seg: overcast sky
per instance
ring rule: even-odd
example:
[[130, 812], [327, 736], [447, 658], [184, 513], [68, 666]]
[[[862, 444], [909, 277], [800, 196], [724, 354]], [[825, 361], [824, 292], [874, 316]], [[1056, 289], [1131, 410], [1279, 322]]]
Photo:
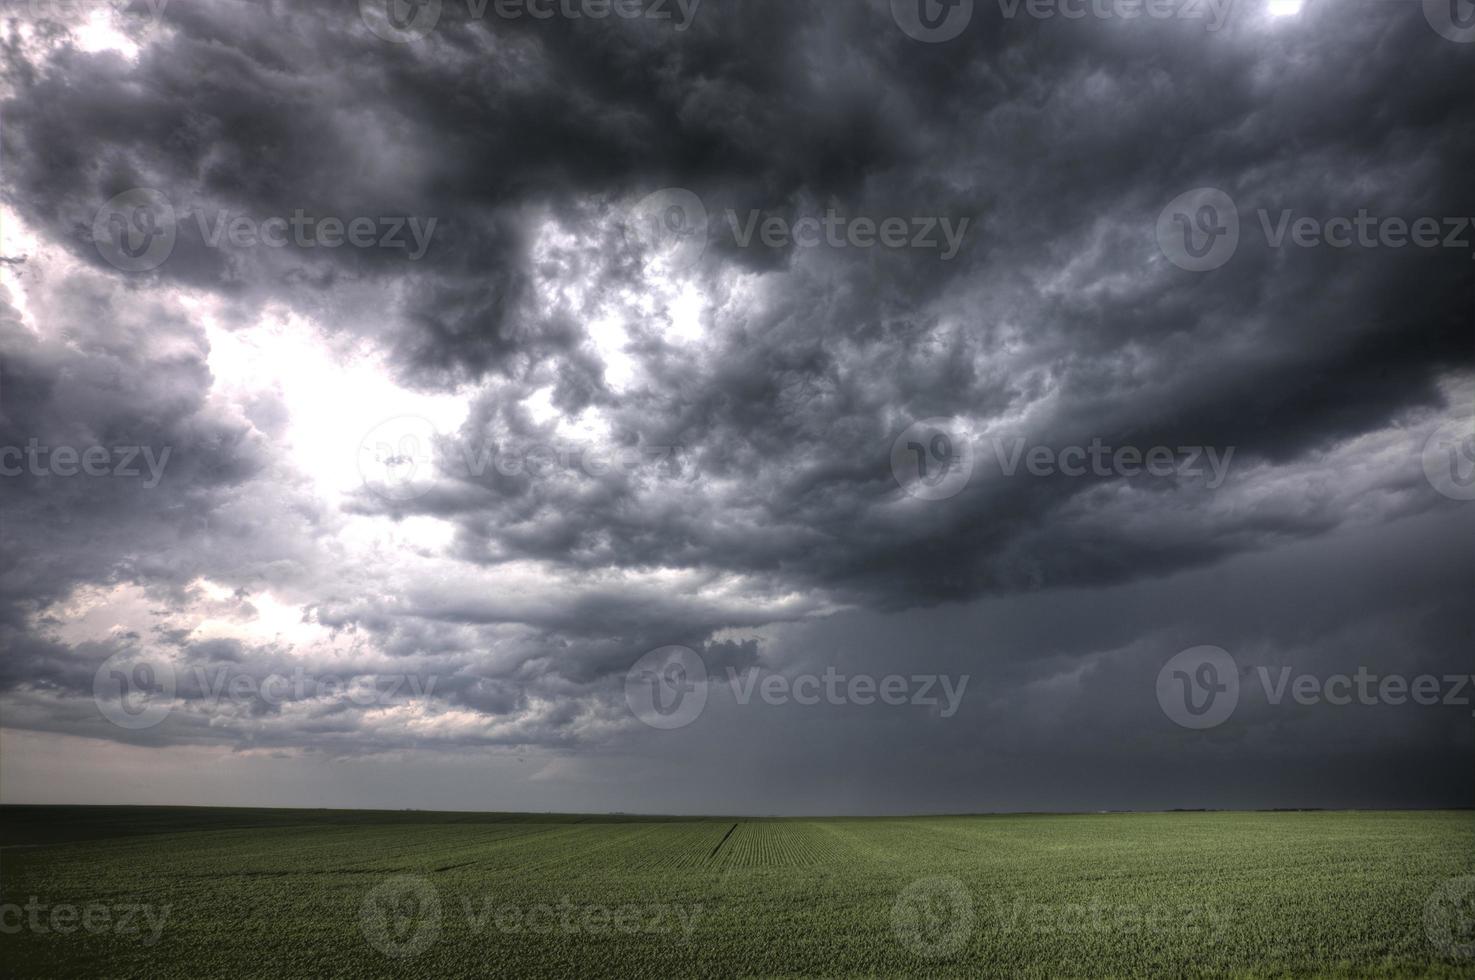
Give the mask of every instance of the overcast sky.
[[993, 0], [619, 0], [85, 3], [38, 0], [4, 7], [0, 379], [0, 798], [7, 802], [111, 802], [731, 813], [889, 813], [986, 810], [1475, 805], [1475, 183], [1475, 30], [1468, 1]]

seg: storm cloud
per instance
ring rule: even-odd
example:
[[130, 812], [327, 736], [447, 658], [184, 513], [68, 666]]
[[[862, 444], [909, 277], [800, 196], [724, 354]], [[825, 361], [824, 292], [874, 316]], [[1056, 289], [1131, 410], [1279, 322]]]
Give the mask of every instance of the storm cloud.
[[[86, 798], [55, 759], [144, 752], [158, 763], [140, 789], [102, 782], [108, 800], [147, 791], [183, 802], [240, 800], [246, 772], [272, 803], [323, 802], [303, 788], [302, 769], [336, 773], [333, 799], [351, 805], [805, 812], [1216, 806], [1470, 805], [1471, 706], [1268, 703], [1255, 670], [1451, 677], [1474, 672], [1471, 529], [1475, 114], [1469, 95], [1475, 44], [1433, 4], [1282, 2], [952, 5], [945, 39], [914, 20], [911, 2], [428, 3], [172, 1], [121, 7], [43, 2], [8, 10], [3, 23], [4, 304], [0, 314], [0, 538], [0, 685], [16, 801]], [[921, 704], [738, 704], [726, 679], [754, 669], [769, 675], [969, 676], [955, 715]], [[1178, 726], [1153, 692], [1166, 661], [1201, 645], [1229, 651], [1244, 689], [1233, 719], [1207, 732]], [[694, 649], [711, 679], [706, 711], [678, 734], [646, 726], [626, 698], [631, 665], [668, 645]], [[113, 667], [173, 705], [155, 724], [120, 724], [97, 686]], [[411, 758], [423, 773], [402, 792], [388, 774]]]

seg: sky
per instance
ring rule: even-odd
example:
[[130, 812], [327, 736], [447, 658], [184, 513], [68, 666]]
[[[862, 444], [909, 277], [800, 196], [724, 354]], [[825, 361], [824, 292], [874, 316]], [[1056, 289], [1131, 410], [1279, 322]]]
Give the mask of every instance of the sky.
[[884, 814], [997, 810], [1475, 806], [1475, 184], [1475, 11], [1467, 1], [1289, 0], [380, 0], [308, 2], [33, 0], [4, 7], [0, 37], [0, 801], [735, 814]]

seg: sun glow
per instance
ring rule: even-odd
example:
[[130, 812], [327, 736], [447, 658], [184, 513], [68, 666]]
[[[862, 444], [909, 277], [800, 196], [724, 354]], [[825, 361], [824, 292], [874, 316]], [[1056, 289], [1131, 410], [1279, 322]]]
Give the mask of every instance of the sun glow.
[[[362, 441], [377, 425], [400, 415], [424, 419], [439, 433], [455, 432], [465, 418], [465, 401], [453, 395], [432, 395], [406, 390], [394, 382], [380, 355], [363, 348], [334, 349], [311, 323], [291, 314], [268, 316], [249, 328], [228, 330], [206, 314], [203, 318], [210, 344], [209, 364], [218, 390], [240, 404], [263, 398], [278, 398], [286, 410], [281, 441], [296, 468], [311, 478], [325, 498], [357, 491], [364, 484], [357, 457]], [[272, 379], [263, 391], [262, 379]]]

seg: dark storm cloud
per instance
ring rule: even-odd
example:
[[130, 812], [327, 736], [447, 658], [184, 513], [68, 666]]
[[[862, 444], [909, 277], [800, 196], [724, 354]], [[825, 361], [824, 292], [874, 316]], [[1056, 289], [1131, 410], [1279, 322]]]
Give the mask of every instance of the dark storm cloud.
[[[1354, 255], [1245, 246], [1230, 267], [1202, 278], [1165, 265], [1149, 239], [1152, 220], [1179, 188], [1220, 184], [1247, 207], [1304, 214], [1467, 215], [1475, 204], [1459, 175], [1472, 156], [1466, 102], [1454, 96], [1469, 66], [1412, 11], [1324, 9], [1292, 40], [1245, 22], [1219, 37], [1195, 25], [1075, 25], [982, 22], [960, 46], [920, 50], [866, 12], [761, 11], [724, 9], [619, 71], [613, 94], [569, 88], [627, 123], [626, 83], [643, 94], [639, 112], [658, 113], [668, 92], [723, 91], [721, 112], [679, 114], [628, 150], [644, 159], [598, 153], [608, 170], [586, 173], [569, 163], [527, 177], [530, 189], [557, 175], [565, 191], [620, 196], [666, 181], [685, 182], [709, 201], [717, 227], [704, 275], [754, 254], [733, 248], [718, 210], [725, 205], [789, 212], [798, 198], [855, 212], [977, 215], [972, 243], [951, 266], [919, 253], [833, 260], [817, 275], [766, 255], [767, 322], [723, 322], [700, 360], [654, 349], [651, 385], [621, 400], [591, 380], [570, 405], [604, 404], [628, 431], [688, 443], [710, 477], [742, 473], [764, 522], [793, 532], [772, 536], [748, 526], [738, 542], [704, 528], [730, 499], [672, 514], [618, 492], [580, 509], [551, 498], [517, 501], [519, 532], [493, 532], [492, 556], [578, 557], [580, 537], [610, 535], [631, 562], [718, 563], [757, 573], [780, 564], [814, 584], [880, 603], [950, 598], [1019, 585], [1017, 569], [994, 558], [1024, 531], [1049, 521], [1070, 541], [1060, 508], [1090, 483], [976, 488], [944, 516], [889, 527], [873, 511], [892, 486], [884, 452], [902, 420], [1009, 408], [1041, 386], [1060, 393], [1048, 430], [1029, 435], [1065, 446], [1104, 436], [1120, 444], [1236, 446], [1241, 458], [1283, 462], [1441, 400], [1435, 381], [1467, 364], [1468, 255], [1458, 250]], [[1110, 563], [1083, 553], [1041, 568], [1038, 574], [1063, 582], [1100, 581], [1210, 560], [1292, 529], [1246, 514], [1228, 526], [1203, 529], [1195, 544], [1117, 539]], [[501, 129], [496, 115], [516, 93], [490, 98], [466, 78], [449, 78], [408, 116], [444, 112], [446, 91], [474, 92], [490, 153], [516, 144], [518, 161], [485, 167], [504, 189], [558, 132]], [[578, 53], [573, 79], [623, 36], [559, 25], [539, 36], [543, 58]], [[474, 548], [509, 516], [501, 500], [457, 497]], [[1005, 370], [988, 370], [1007, 324], [1025, 349]], [[598, 283], [628, 282], [619, 252], [583, 271]], [[758, 68], [731, 53], [760, 40], [777, 53]], [[647, 74], [690, 67], [686, 85], [656, 86]], [[708, 160], [699, 152], [716, 127], [727, 151]], [[1346, 79], [1347, 50], [1364, 51], [1355, 82]], [[925, 567], [905, 557], [917, 540], [930, 544]], [[598, 127], [573, 137], [582, 151], [601, 142]], [[1324, 531], [1335, 515], [1307, 515], [1307, 532]], [[1398, 82], [1414, 59], [1425, 65], [1415, 85]]]
[[[173, 2], [133, 59], [11, 29], [5, 69], [4, 200], [43, 240], [85, 267], [71, 282], [37, 282], [30, 315], [45, 332], [4, 323], [2, 445], [41, 440], [172, 447], [167, 478], [148, 490], [118, 481], [5, 481], [5, 549], [15, 571], [0, 576], [7, 689], [43, 699], [25, 717], [48, 730], [101, 730], [95, 720], [43, 721], [61, 700], [90, 697], [92, 670], [116, 650], [144, 647], [262, 674], [290, 655], [267, 643], [191, 636], [196, 579], [287, 594], [313, 629], [441, 678], [434, 705], [475, 715], [429, 737], [460, 745], [604, 745], [622, 725], [619, 676], [645, 650], [675, 642], [702, 649], [714, 670], [807, 651], [718, 638], [854, 606], [888, 613], [1097, 587], [1124, 589], [1313, 540], [1452, 509], [1425, 481], [1414, 440], [1470, 381], [1471, 249], [1268, 247], [1259, 214], [1475, 217], [1469, 48], [1438, 36], [1414, 4], [1310, 5], [1293, 23], [1268, 23], [1258, 4], [1238, 3], [1221, 31], [1193, 22], [1008, 18], [986, 2], [957, 41], [922, 45], [898, 30], [887, 3], [704, 2], [685, 29], [654, 20], [475, 17], [448, 0], [433, 31], [414, 43], [390, 43], [370, 32], [354, 3]], [[465, 401], [466, 421], [436, 445], [437, 486], [412, 500], [358, 493], [339, 508], [316, 499], [275, 452], [292, 415], [270, 395], [227, 407], [206, 364], [210, 346], [180, 293], [211, 296], [228, 330], [280, 308], [381, 354], [401, 384]], [[950, 500], [914, 500], [892, 474], [891, 445], [913, 421], [958, 416], [1034, 446], [1210, 447], [1234, 457], [1222, 486], [1183, 476], [1006, 477], [992, 446], [979, 441], [974, 478]], [[1149, 615], [1119, 617], [1046, 649], [1056, 612], [980, 656], [1022, 691], [998, 714], [1025, 731], [1062, 696], [1018, 663], [1071, 664], [1119, 678], [1118, 660], [1157, 658], [1170, 625]], [[362, 729], [358, 711], [340, 706], [272, 728], [280, 712], [181, 717], [133, 739], [379, 750], [415, 737]], [[738, 225], [835, 213], [851, 217], [969, 221], [955, 256], [931, 249], [741, 245]], [[1242, 242], [1222, 268], [1194, 274], [1168, 261], [1153, 232], [1166, 204], [1194, 187], [1219, 187], [1238, 205]], [[668, 465], [542, 473], [465, 470], [478, 452], [564, 443], [560, 428], [585, 412], [607, 422], [606, 448], [669, 452]], [[99, 207], [133, 188], [157, 188], [176, 213], [174, 249], [156, 268], [121, 273], [92, 239]], [[46, 611], [82, 587], [136, 586], [168, 615], [140, 640], [66, 643]], [[472, 571], [425, 574], [404, 554], [351, 568], [331, 540], [345, 520], [446, 521], [455, 531], [443, 555]], [[257, 227], [296, 215], [404, 222], [405, 247], [211, 243], [235, 216]], [[633, 202], [672, 186], [695, 192], [711, 219], [701, 257], [673, 275], [636, 225]], [[699, 337], [679, 340], [670, 313], [638, 302], [684, 283], [703, 296]], [[1432, 612], [1411, 631], [1409, 661], [1443, 652], [1465, 626]], [[634, 380], [622, 380], [591, 325], [613, 317], [624, 329]], [[1312, 650], [1285, 622], [1266, 627], [1263, 643]], [[211, 618], [245, 623], [258, 609], [215, 598]], [[526, 564], [552, 570], [560, 587], [520, 583]], [[1130, 705], [1142, 692], [1131, 686], [1101, 702]]]

